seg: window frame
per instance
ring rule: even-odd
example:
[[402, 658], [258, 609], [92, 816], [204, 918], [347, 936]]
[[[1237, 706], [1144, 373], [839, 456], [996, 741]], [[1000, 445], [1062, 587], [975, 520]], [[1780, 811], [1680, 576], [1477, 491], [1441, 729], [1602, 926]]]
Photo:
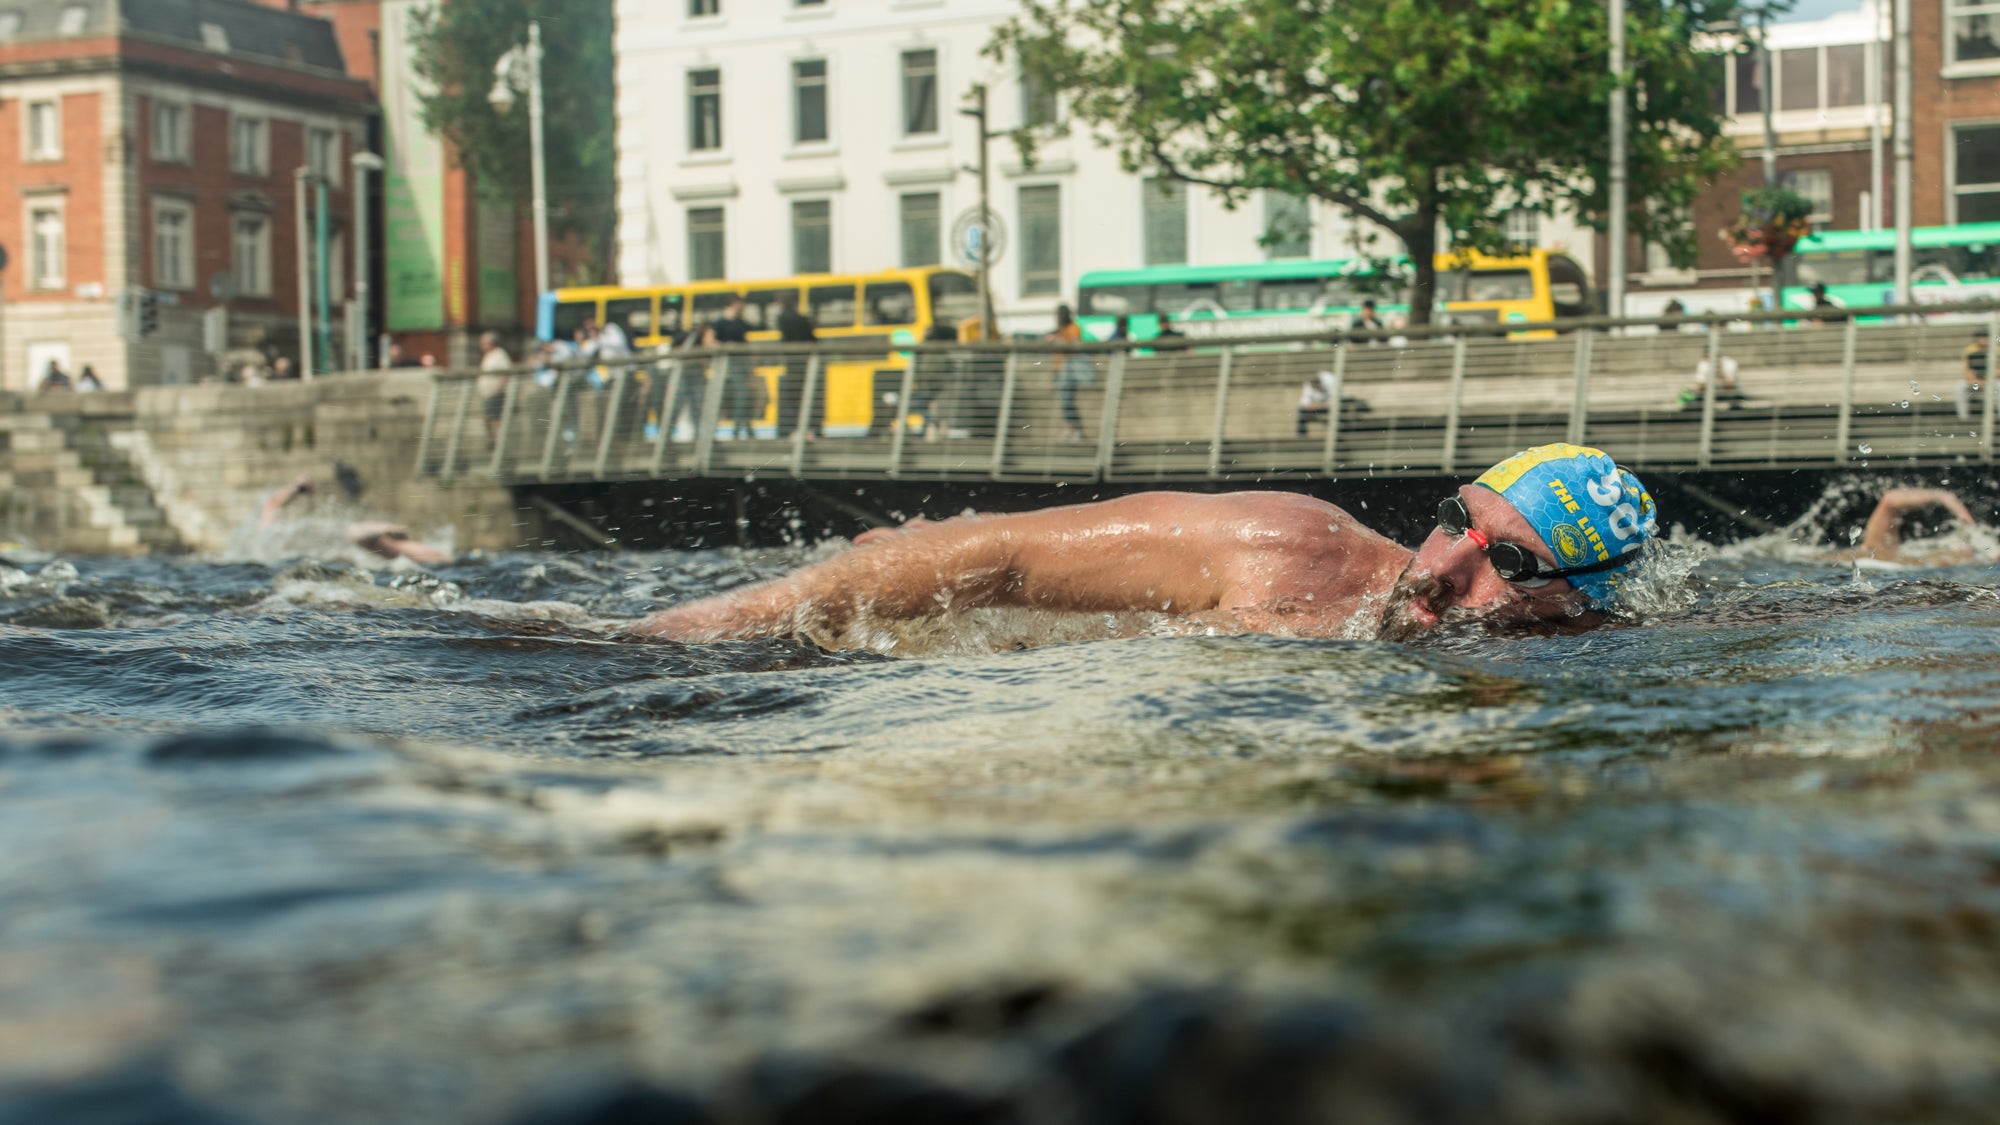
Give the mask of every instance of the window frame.
[[[829, 59], [823, 55], [790, 59], [788, 68], [791, 74], [791, 100], [792, 122], [791, 143], [794, 148], [824, 149], [833, 145], [833, 117], [831, 101], [831, 67]], [[804, 136], [804, 95], [809, 83], [801, 73], [801, 68], [814, 64], [820, 68], [817, 83], [819, 98], [820, 136], [809, 138]]]
[[[727, 275], [727, 208], [720, 205], [687, 207], [684, 212], [688, 275], [690, 281], [724, 280]], [[704, 272], [697, 257], [697, 235], [712, 234], [716, 237], [716, 260], [714, 272]], [[714, 218], [713, 229], [697, 229], [697, 223], [706, 221], [705, 217], [712, 214]]]
[[[273, 226], [271, 214], [260, 211], [236, 210], [230, 214], [230, 259], [236, 296], [246, 298], [270, 298], [273, 294], [272, 260]], [[251, 269], [245, 269], [245, 223], [257, 223], [254, 241], [249, 245]]]
[[[724, 84], [723, 70], [719, 65], [685, 69], [684, 75], [687, 153], [692, 156], [713, 157], [725, 153], [727, 132], [725, 126], [723, 96]], [[701, 145], [703, 117], [700, 112], [703, 99], [713, 99], [713, 144]], [[713, 87], [697, 87], [697, 78], [701, 75], [713, 75]]]
[[[944, 264], [944, 228], [942, 220], [945, 208], [942, 190], [900, 192], [897, 197], [898, 260], [904, 268], [913, 268]], [[910, 237], [913, 219], [923, 221], [923, 214], [913, 214], [911, 200], [929, 199], [934, 207], [929, 215], [930, 233], [928, 255], [924, 260], [913, 260], [912, 250], [917, 248]]]
[[[796, 275], [824, 273], [832, 273], [835, 251], [833, 234], [834, 220], [833, 200], [829, 197], [791, 199], [788, 207], [791, 238], [792, 273]], [[801, 208], [822, 208], [819, 221], [812, 225], [821, 230], [825, 263], [819, 268], [811, 268], [801, 251], [806, 232], [811, 228], [802, 221]]]
[[[1058, 182], [1017, 183], [1015, 202], [1016, 231], [1020, 231], [1017, 280], [1021, 298], [1058, 297], [1063, 293], [1064, 228], [1063, 185]], [[1054, 205], [1047, 211], [1053, 215], [1053, 269], [1043, 266], [1032, 257], [1028, 218], [1029, 192], [1047, 193]]]
[[693, 20], [706, 20], [720, 18], [722, 13], [721, 0], [688, 0], [687, 5], [686, 18]]
[[[264, 117], [232, 113], [230, 120], [230, 169], [233, 174], [249, 176], [267, 176], [269, 172], [269, 119]], [[245, 144], [246, 137], [251, 138], [253, 143]]]
[[[1147, 267], [1191, 264], [1191, 240], [1188, 229], [1191, 210], [1187, 181], [1156, 175], [1141, 178], [1139, 185], [1141, 194], [1140, 207], [1142, 263]], [[1164, 199], [1170, 196], [1178, 198], [1179, 232], [1179, 257], [1161, 256], [1168, 247], [1155, 245], [1155, 219], [1166, 217], [1166, 210], [1155, 210], [1155, 195]]]
[[[154, 163], [191, 164], [191, 133], [192, 105], [186, 100], [153, 96], [151, 104], [149, 138], [149, 154]], [[178, 117], [172, 128], [163, 128], [162, 114], [170, 111]]]
[[[182, 199], [155, 197], [151, 202], [151, 258], [149, 274], [154, 289], [176, 291], [189, 291], [193, 289], [196, 257], [196, 212], [191, 202]], [[166, 260], [163, 215], [176, 214], [181, 222], [177, 261], [180, 269], [171, 277], [163, 271], [163, 264]]]
[[[61, 291], [68, 287], [67, 201], [59, 195], [37, 195], [26, 198], [25, 213], [28, 253], [26, 285], [31, 292], [45, 293]], [[39, 215], [53, 214], [55, 246], [52, 254], [45, 252]]]
[[1297, 254], [1280, 253], [1282, 247], [1274, 240], [1260, 247], [1266, 260], [1283, 260], [1293, 258], [1311, 258], [1314, 228], [1311, 197], [1268, 189], [1263, 192], [1264, 237], [1267, 238], [1281, 216], [1277, 214], [1279, 201], [1295, 202], [1303, 211], [1305, 223], [1302, 235], [1304, 245]]
[[[942, 136], [942, 116], [939, 100], [943, 86], [943, 51], [935, 44], [904, 47], [898, 51], [899, 111], [899, 136], [903, 139], [933, 139]], [[913, 70], [911, 61], [913, 56], [931, 55], [928, 76], [929, 88], [928, 128], [914, 128], [919, 122], [913, 121], [913, 78], [921, 81], [925, 76], [921, 70]]]
[[[303, 135], [306, 165], [311, 174], [324, 178], [330, 187], [337, 188], [341, 187], [340, 160], [341, 147], [339, 130], [330, 126], [309, 124], [303, 127]], [[317, 167], [322, 160], [317, 151], [322, 141], [325, 147], [324, 167]]]
[[[1816, 209], [1807, 217], [1817, 230], [1832, 224], [1834, 208], [1834, 178], [1831, 168], [1798, 168], [1783, 171], [1780, 176], [1780, 184], [1813, 201]], [[1800, 186], [1805, 177], [1812, 177], [1815, 185], [1824, 184], [1825, 190], [1823, 197], [1819, 192], [1807, 191]], [[1823, 202], [1824, 210], [1818, 208]]]
[[1953, 121], [1948, 126], [1946, 193], [1949, 224], [1955, 225], [1964, 221], [1960, 216], [1960, 199], [1967, 194], [1983, 195], [2000, 193], [2000, 182], [1960, 183], [1959, 153], [1961, 133], [1974, 130], [1990, 130], [2000, 135], [2000, 119], [1985, 118]]
[[[63, 99], [58, 95], [23, 98], [23, 128], [22, 149], [24, 162], [31, 163], [59, 162], [64, 158], [63, 113]], [[37, 143], [37, 119], [43, 116], [41, 111], [45, 111], [48, 124], [42, 144]]]
[[1942, 0], [1943, 14], [1941, 32], [1943, 55], [1946, 72], [2000, 72], [2000, 54], [1963, 59], [1958, 56], [1957, 21], [1984, 17], [1991, 21], [1995, 30], [2000, 30], [2000, 0], [1984, 0], [1980, 2], [1962, 2], [1958, 0]]

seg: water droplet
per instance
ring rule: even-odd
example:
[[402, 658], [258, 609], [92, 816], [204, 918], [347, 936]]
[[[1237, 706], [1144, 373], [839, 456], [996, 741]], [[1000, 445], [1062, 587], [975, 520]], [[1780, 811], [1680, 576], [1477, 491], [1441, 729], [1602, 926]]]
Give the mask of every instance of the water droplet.
[[1863, 455], [1867, 455], [1872, 454], [1872, 447], [1868, 444], [1864, 442], [1859, 444], [1857, 447], [1858, 452]]
[[1908, 409], [1910, 405], [1909, 400], [1905, 399], [1899, 402], [1898, 404], [1901, 409]]

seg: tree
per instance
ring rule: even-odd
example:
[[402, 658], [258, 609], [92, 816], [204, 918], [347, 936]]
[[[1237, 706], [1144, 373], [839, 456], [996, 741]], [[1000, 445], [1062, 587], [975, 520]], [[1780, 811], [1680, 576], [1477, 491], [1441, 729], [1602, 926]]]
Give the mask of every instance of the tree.
[[526, 46], [529, 20], [541, 22], [546, 182], [551, 237], [576, 236], [588, 247], [597, 266], [588, 280], [609, 280], [615, 233], [615, 148], [613, 103], [612, 0], [441, 0], [413, 13], [414, 71], [430, 91], [420, 96], [425, 125], [449, 141], [460, 164], [471, 171], [482, 191], [496, 193], [524, 208], [532, 203], [529, 100], [520, 96], [504, 115], [489, 102], [498, 60], [513, 48]]
[[[1609, 29], [1602, 0], [1252, 0], [1024, 0], [1025, 11], [996, 32], [987, 53], [1068, 94], [1073, 116], [1118, 151], [1128, 171], [1148, 170], [1214, 188], [1232, 205], [1256, 189], [1274, 189], [1323, 199], [1394, 233], [1412, 260], [1412, 321], [1430, 320], [1440, 225], [1456, 247], [1504, 249], [1503, 216], [1518, 206], [1545, 213], [1566, 205], [1602, 230], [1608, 198]], [[1690, 48], [1691, 39], [1727, 25], [1736, 0], [1632, 0], [1625, 39], [1629, 71], [1631, 230], [1689, 261], [1695, 247], [1681, 217], [1703, 184], [1736, 162], [1719, 107], [1720, 70]]]

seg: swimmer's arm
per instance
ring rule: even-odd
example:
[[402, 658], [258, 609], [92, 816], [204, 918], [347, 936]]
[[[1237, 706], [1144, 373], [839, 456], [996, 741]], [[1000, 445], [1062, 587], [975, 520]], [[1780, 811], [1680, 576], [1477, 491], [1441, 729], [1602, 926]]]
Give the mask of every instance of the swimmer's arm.
[[298, 497], [313, 491], [314, 486], [310, 477], [302, 475], [294, 481], [271, 492], [262, 503], [259, 521], [259, 527], [269, 527], [279, 519], [283, 508]]
[[[910, 619], [953, 609], [1004, 606], [1075, 612], [1162, 612], [1186, 615], [1248, 608], [1266, 595], [1268, 587], [1298, 582], [1297, 558], [1310, 552], [1314, 562], [1339, 567], [1343, 553], [1313, 542], [1311, 552], [1298, 551], [1302, 525], [1325, 530], [1332, 507], [1302, 508], [1299, 497], [1213, 497], [1159, 493], [1034, 512], [949, 520], [870, 540], [852, 551], [769, 582], [664, 610], [636, 624], [633, 630], [692, 642], [837, 631], [862, 613], [882, 619]], [[1356, 547], [1387, 542], [1355, 525]]]
[[1894, 488], [1886, 491], [1865, 526], [1860, 551], [1883, 558], [1892, 554], [1900, 547], [1899, 518], [1908, 512], [1931, 505], [1941, 506], [1970, 527], [1977, 522], [1959, 498], [1948, 490], [1920, 488]]

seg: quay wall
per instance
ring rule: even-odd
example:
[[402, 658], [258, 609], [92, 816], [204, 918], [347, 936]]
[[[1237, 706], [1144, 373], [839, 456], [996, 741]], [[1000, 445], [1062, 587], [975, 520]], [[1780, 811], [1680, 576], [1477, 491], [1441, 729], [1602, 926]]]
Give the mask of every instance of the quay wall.
[[[305, 474], [315, 479], [316, 494], [289, 507], [288, 513], [401, 522], [418, 538], [447, 543], [456, 551], [505, 549], [535, 544], [542, 530], [533, 510], [518, 507], [510, 490], [489, 479], [440, 482], [415, 472], [430, 383], [430, 372], [394, 371], [331, 376], [305, 382], [249, 387], [226, 385], [151, 387], [117, 393], [56, 393], [0, 396], [0, 484], [5, 484], [6, 505], [0, 509], [0, 538], [50, 550], [133, 552], [166, 549], [219, 552], [255, 521], [263, 499], [273, 489]], [[143, 535], [106, 538], [98, 524], [122, 520], [165, 525]], [[351, 498], [339, 484], [343, 475], [362, 490]]]

